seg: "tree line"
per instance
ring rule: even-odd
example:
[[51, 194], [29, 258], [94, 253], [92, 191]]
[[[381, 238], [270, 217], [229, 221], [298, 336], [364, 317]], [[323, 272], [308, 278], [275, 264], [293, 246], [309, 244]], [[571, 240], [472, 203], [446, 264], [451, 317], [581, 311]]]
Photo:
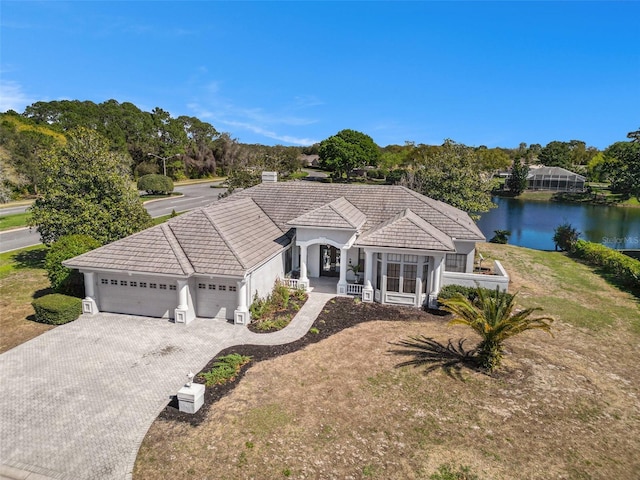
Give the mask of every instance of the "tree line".
[[163, 173], [163, 158], [168, 176], [175, 180], [227, 175], [237, 169], [257, 165], [274, 168], [286, 174], [299, 168], [300, 147], [252, 145], [240, 143], [228, 133], [218, 132], [213, 125], [191, 116], [174, 117], [168, 112], [158, 107], [149, 112], [140, 109], [132, 103], [112, 100], [97, 104], [90, 101], [64, 101], [37, 102], [27, 107], [21, 115], [13, 110], [0, 115], [0, 151], [3, 197], [22, 194], [37, 194], [42, 177], [41, 160], [44, 153], [54, 147], [64, 145], [69, 132], [79, 128], [85, 128], [95, 131], [106, 139], [111, 150], [125, 155], [130, 175], [137, 177], [154, 173]]

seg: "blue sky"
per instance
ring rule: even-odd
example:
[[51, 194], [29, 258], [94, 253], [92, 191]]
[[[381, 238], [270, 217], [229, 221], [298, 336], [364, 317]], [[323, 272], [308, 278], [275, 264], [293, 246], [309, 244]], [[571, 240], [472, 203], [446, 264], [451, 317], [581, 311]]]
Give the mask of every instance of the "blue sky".
[[0, 5], [0, 111], [11, 109], [21, 112], [32, 102], [66, 99], [131, 102], [147, 111], [159, 106], [175, 116], [193, 114], [246, 143], [305, 145], [320, 141], [347, 127], [369, 134], [379, 145], [416, 143], [439, 144], [447, 137], [470, 145], [516, 147], [520, 142], [545, 144], [553, 140], [579, 139], [600, 149], [625, 138], [627, 132], [640, 128], [640, 2], [123, 2], [2, 1]]

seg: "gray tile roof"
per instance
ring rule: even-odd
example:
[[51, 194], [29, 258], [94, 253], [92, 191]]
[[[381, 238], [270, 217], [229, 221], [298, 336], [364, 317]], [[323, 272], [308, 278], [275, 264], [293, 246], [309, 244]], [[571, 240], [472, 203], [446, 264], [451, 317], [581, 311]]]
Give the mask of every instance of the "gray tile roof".
[[366, 217], [363, 213], [347, 200], [343, 197], [340, 198], [297, 217], [286, 223], [290, 226], [322, 227], [342, 229], [360, 230], [366, 221]]
[[410, 209], [406, 209], [388, 221], [372, 229], [366, 234], [362, 236], [355, 242], [355, 246], [366, 246], [400, 248], [424, 250], [454, 251], [455, 247], [451, 238], [414, 213]]
[[467, 213], [442, 202], [434, 200], [401, 186], [375, 185], [326, 184], [313, 182], [298, 181], [290, 182], [266, 183], [235, 193], [220, 202], [231, 202], [238, 198], [252, 198], [260, 207], [284, 232], [292, 227], [287, 222], [343, 197], [367, 217], [362, 229], [364, 233], [386, 221], [408, 208], [424, 220], [451, 237], [464, 240], [484, 241], [485, 237]]
[[449, 250], [453, 247], [450, 239], [481, 241], [486, 238], [465, 212], [400, 186], [382, 186], [325, 184], [298, 182], [265, 183], [236, 193], [210, 205], [172, 219], [164, 224], [143, 231], [64, 262], [68, 266], [74, 268], [89, 268], [186, 276], [193, 274], [241, 276], [283, 249], [291, 241], [287, 235], [293, 224], [355, 229], [361, 231], [360, 244], [406, 248]]
[[228, 204], [216, 203], [172, 219], [163, 224], [102, 247], [65, 262], [67, 266], [77, 268], [88, 267], [180, 275], [199, 274], [242, 276], [246, 272], [283, 249], [290, 241], [259, 207], [249, 197], [233, 202], [232, 209]]

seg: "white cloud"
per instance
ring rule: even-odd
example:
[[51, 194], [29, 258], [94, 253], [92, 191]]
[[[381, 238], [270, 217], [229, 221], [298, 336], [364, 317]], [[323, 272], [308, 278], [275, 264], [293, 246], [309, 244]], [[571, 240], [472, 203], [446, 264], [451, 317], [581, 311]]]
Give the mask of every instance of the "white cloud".
[[24, 108], [34, 102], [23, 90], [21, 85], [14, 81], [0, 80], [0, 112], [4, 112], [8, 110], [13, 110], [20, 112], [24, 110]]
[[[281, 132], [288, 129], [302, 127], [316, 123], [315, 119], [299, 115], [293, 114], [292, 111], [300, 110], [322, 104], [317, 98], [308, 96], [302, 97], [295, 97], [291, 100], [291, 104], [276, 111], [266, 111], [262, 108], [240, 106], [225, 98], [221, 94], [221, 86], [219, 82], [210, 82], [204, 88], [206, 100], [202, 102], [193, 102], [187, 105], [200, 118], [209, 120], [216, 126], [223, 125], [234, 129], [248, 131], [278, 141], [298, 145], [311, 145], [319, 141], [315, 139]], [[241, 136], [236, 130], [235, 135]]]

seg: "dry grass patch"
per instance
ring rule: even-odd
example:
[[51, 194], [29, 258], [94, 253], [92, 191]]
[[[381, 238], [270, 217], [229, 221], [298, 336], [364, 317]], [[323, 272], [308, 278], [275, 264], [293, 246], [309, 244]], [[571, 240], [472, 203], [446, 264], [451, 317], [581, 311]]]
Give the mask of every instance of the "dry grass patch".
[[[467, 347], [472, 348], [479, 339], [463, 327], [447, 327], [445, 318], [361, 323], [296, 352], [253, 364], [235, 389], [212, 406], [198, 426], [169, 420], [156, 420], [141, 446], [134, 472], [134, 479], [188, 478], [211, 479], [322, 479], [329, 478], [428, 479], [442, 464], [466, 465], [481, 479], [509, 480], [594, 479], [636, 480], [640, 464], [640, 371], [637, 367], [640, 345], [632, 321], [638, 307], [636, 299], [615, 289], [582, 266], [560, 255], [501, 246], [482, 250], [501, 260], [514, 280], [514, 289], [522, 289], [524, 301], [545, 306], [545, 312], [559, 319], [554, 325], [554, 339], [534, 330], [507, 341], [503, 368], [494, 376], [463, 368], [460, 378], [437, 369], [426, 375], [424, 367], [397, 367], [406, 358], [391, 354], [397, 343], [412, 336], [425, 335], [445, 344], [449, 339], [468, 338]], [[349, 299], [336, 299], [319, 317], [348, 321]], [[577, 318], [584, 304], [595, 313], [587, 323]], [[570, 296], [554, 288], [565, 281], [576, 291]], [[557, 269], [570, 273], [563, 281]], [[534, 287], [545, 296], [532, 297]], [[531, 269], [514, 270], [519, 265], [530, 265]]]
[[225, 479], [261, 479], [282, 478], [288, 469], [291, 478], [428, 478], [442, 463], [467, 464], [480, 478], [507, 479], [547, 479], [552, 478], [635, 479], [640, 464], [636, 454], [640, 447], [640, 405], [638, 399], [639, 376], [633, 361], [621, 362], [609, 356], [613, 347], [590, 359], [591, 336], [560, 326], [556, 339], [550, 341], [539, 331], [510, 342], [504, 372], [493, 378], [474, 371], [464, 371], [462, 382], [437, 370], [426, 376], [422, 368], [396, 368], [400, 358], [389, 353], [391, 344], [412, 335], [427, 333], [440, 341], [467, 334], [463, 328], [447, 328], [443, 322], [417, 323], [372, 322], [359, 325], [298, 352], [257, 364], [249, 370], [237, 388], [211, 408], [208, 417], [198, 428], [158, 421], [152, 426], [139, 453], [135, 479], [176, 478], [188, 467], [196, 478]]

